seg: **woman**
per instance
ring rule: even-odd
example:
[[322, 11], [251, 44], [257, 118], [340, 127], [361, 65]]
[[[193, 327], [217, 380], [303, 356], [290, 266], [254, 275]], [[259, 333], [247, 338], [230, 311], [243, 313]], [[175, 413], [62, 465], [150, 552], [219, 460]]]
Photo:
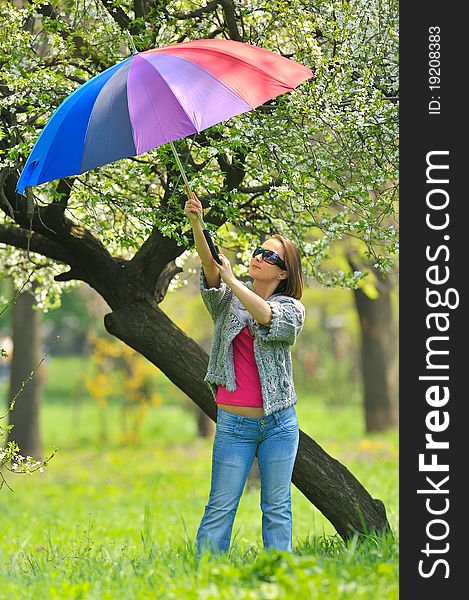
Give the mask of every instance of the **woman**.
[[305, 310], [300, 301], [303, 289], [303, 278], [298, 250], [292, 242], [280, 235], [273, 235], [254, 251], [248, 272], [253, 281], [245, 284], [235, 278], [229, 260], [220, 253], [221, 265], [213, 259], [204, 236], [198, 215], [203, 207], [194, 192], [186, 202], [185, 211], [191, 222], [197, 250], [202, 262], [200, 277], [202, 298], [214, 322], [214, 333], [208, 368], [205, 380], [212, 386], [217, 404], [217, 422], [213, 446], [211, 491], [196, 537], [198, 556], [204, 548], [228, 553], [235, 514], [254, 458], [258, 457], [261, 487], [262, 533], [264, 547], [292, 551], [291, 478], [299, 441], [298, 422], [294, 405], [297, 401], [293, 382], [290, 348], [303, 326]]

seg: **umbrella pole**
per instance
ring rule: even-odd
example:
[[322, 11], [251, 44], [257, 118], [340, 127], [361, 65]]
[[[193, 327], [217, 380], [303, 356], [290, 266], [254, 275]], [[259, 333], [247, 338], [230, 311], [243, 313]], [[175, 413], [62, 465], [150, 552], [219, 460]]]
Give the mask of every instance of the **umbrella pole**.
[[[204, 222], [201, 214], [199, 213], [199, 218], [201, 222], [203, 230], [203, 234], [206, 240], [210, 250], [213, 257], [217, 263], [222, 264], [220, 259], [218, 255], [218, 247], [214, 243], [210, 235]], [[170, 145], [183, 179], [188, 191], [188, 196], [192, 196], [192, 191], [191, 187], [184, 170], [183, 165], [178, 154], [173, 141], [168, 142]]]

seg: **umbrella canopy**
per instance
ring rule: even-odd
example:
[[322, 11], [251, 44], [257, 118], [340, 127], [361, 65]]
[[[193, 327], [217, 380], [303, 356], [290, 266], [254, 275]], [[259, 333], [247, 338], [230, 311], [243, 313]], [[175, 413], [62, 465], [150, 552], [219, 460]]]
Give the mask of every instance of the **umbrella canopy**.
[[76, 90], [62, 102], [45, 126], [28, 159], [17, 184], [17, 191], [23, 194], [26, 187], [36, 185], [59, 178], [78, 174], [125, 157], [135, 156], [166, 143], [197, 133], [217, 123], [250, 110], [273, 98], [293, 89], [314, 74], [309, 68], [267, 50], [236, 41], [217, 39], [203, 39], [175, 44], [134, 54], [91, 79]]

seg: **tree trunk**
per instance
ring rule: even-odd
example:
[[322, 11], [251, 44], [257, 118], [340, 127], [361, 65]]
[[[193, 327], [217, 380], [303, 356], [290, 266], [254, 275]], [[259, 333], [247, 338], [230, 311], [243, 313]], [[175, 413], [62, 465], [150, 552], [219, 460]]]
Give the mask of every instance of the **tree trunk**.
[[[33, 295], [28, 292], [22, 292], [18, 297], [12, 308], [13, 350], [11, 364], [9, 403], [14, 398], [24, 382], [36, 368], [40, 360], [41, 342], [41, 313], [32, 309], [34, 301]], [[31, 456], [38, 460], [42, 460], [42, 447], [39, 423], [39, 415], [43, 378], [39, 369], [17, 397], [13, 410], [9, 414], [9, 423], [14, 425], [8, 436], [9, 441], [14, 440], [18, 445], [23, 456]]]
[[208, 437], [212, 435], [214, 430], [213, 422], [202, 410], [197, 409], [198, 414], [197, 421], [198, 433], [199, 437]]
[[[108, 331], [142, 354], [166, 374], [171, 381], [191, 398], [212, 420], [216, 420], [216, 404], [209, 388], [203, 380], [208, 362], [208, 355], [158, 308], [153, 308], [143, 301], [119, 309], [105, 316], [105, 326]], [[339, 462], [331, 457], [304, 432], [300, 432], [300, 442], [292, 479], [293, 483], [331, 522], [342, 538], [348, 539], [356, 532], [366, 533], [390, 531], [383, 502], [373, 499], [356, 478]]]
[[371, 299], [360, 289], [354, 290], [354, 297], [359, 316], [361, 331], [361, 350], [366, 432], [381, 431], [397, 426], [397, 377], [395, 369], [396, 361], [396, 335], [392, 313], [390, 293], [392, 288], [390, 278], [383, 278], [380, 272], [375, 272], [378, 279], [379, 298]]

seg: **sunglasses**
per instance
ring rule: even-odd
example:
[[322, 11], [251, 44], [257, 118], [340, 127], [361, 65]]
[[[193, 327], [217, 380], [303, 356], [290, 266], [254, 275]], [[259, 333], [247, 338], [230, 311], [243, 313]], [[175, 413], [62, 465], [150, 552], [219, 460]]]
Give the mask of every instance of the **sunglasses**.
[[270, 264], [275, 265], [279, 267], [284, 270], [287, 270], [285, 263], [276, 252], [269, 250], [264, 249], [261, 247], [257, 247], [254, 251], [252, 256], [254, 257], [262, 253], [262, 259], [266, 262]]

